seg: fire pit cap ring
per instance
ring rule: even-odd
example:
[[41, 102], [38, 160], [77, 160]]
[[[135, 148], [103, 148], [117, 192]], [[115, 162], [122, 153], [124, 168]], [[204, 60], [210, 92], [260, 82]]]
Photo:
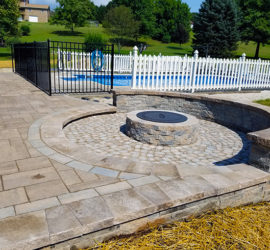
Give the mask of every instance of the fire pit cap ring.
[[187, 121], [188, 117], [180, 113], [176, 112], [160, 110], [150, 110], [146, 111], [142, 111], [138, 113], [137, 114], [136, 116], [141, 119], [147, 121], [161, 123], [181, 123]]

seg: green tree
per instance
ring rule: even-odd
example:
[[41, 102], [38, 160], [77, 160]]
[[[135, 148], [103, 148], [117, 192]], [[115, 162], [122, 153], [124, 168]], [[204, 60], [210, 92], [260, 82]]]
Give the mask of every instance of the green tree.
[[10, 37], [18, 35], [18, 27], [19, 9], [18, 0], [0, 0], [0, 46], [5, 46], [6, 40]]
[[119, 54], [120, 52], [121, 43], [122, 43], [125, 37], [126, 38], [137, 38], [139, 33], [139, 22], [135, 21], [131, 9], [122, 5], [120, 6], [109, 10], [104, 19], [103, 24], [104, 28], [106, 28], [110, 34], [114, 36], [116, 38], [114, 38], [118, 46]]
[[56, 8], [53, 16], [51, 17], [50, 22], [52, 24], [58, 24], [63, 25], [67, 28], [71, 30], [72, 32], [74, 31], [74, 27], [81, 27], [85, 25], [86, 21], [94, 17], [94, 4], [89, 0], [57, 0], [58, 4], [59, 2], [59, 7]]
[[133, 14], [136, 21], [140, 22], [140, 34], [151, 36], [155, 35], [156, 27], [156, 18], [154, 13], [155, 1], [153, 0], [113, 0], [108, 4], [107, 8], [109, 9], [117, 7], [121, 5], [131, 8]]
[[190, 27], [191, 17], [190, 9], [188, 5], [180, 0], [156, 0], [155, 5], [155, 12], [157, 23], [157, 29], [155, 38], [159, 40], [163, 40], [165, 42], [170, 42], [170, 41], [182, 43], [187, 42], [189, 38]]
[[207, 0], [203, 2], [199, 11], [198, 15], [195, 16], [194, 22], [194, 26], [193, 30], [195, 34], [193, 41], [193, 49], [199, 51], [201, 55], [209, 55], [216, 57], [227, 57], [231, 56], [233, 51], [237, 49], [237, 43], [240, 39], [239, 30], [239, 26], [237, 6], [233, 0]]
[[260, 44], [266, 44], [270, 42], [270, 0], [240, 0], [239, 5], [242, 12], [242, 21], [241, 28], [242, 40], [246, 42], [253, 41], [257, 43], [255, 55], [255, 59], [259, 57]]

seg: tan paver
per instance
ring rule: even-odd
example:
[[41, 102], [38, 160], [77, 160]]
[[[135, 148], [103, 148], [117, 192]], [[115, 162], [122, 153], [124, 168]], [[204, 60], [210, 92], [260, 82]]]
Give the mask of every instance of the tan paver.
[[5, 130], [1, 130], [0, 133], [0, 140], [7, 139], [16, 138], [20, 138], [20, 134], [17, 129], [3, 129]]
[[48, 159], [48, 158], [44, 156], [39, 156], [41, 157], [30, 158], [22, 160], [18, 160], [17, 162], [18, 168], [19, 166], [20, 171], [28, 171], [36, 169], [41, 169], [49, 167], [52, 167], [52, 165]]
[[22, 140], [23, 139], [14, 138], [12, 138], [8, 140], [0, 140], [0, 149], [1, 147], [0, 156], [0, 163], [3, 162], [7, 162], [15, 160], [24, 159], [29, 157], [29, 154]]
[[49, 237], [48, 228], [44, 210], [39, 212], [32, 213], [25, 215], [19, 216], [7, 218], [8, 219], [1, 220], [0, 227], [0, 245], [2, 249], [32, 249], [49, 244]]
[[69, 169], [71, 170], [59, 171], [59, 173], [62, 179], [67, 186], [80, 183], [82, 182], [78, 175], [76, 173], [73, 169]]
[[74, 215], [69, 207], [65, 205], [56, 207], [46, 209], [46, 218], [47, 220], [51, 243], [61, 241], [79, 236], [83, 234], [82, 228], [80, 223], [78, 219]]
[[43, 199], [60, 195], [67, 193], [69, 192], [61, 180], [59, 180], [61, 179], [57, 180], [41, 183], [29, 186], [28, 186], [25, 188], [28, 196], [31, 202], [32, 201], [39, 200]]
[[10, 161], [12, 162], [6, 162], [0, 163], [0, 175], [5, 175], [14, 173], [18, 172], [18, 169], [15, 161]]
[[29, 171], [21, 172], [13, 174], [3, 176], [3, 183], [5, 190], [23, 186], [27, 186], [39, 183], [41, 183], [59, 179], [59, 177], [53, 167], [49, 167], [51, 168], [40, 169]]
[[113, 215], [107, 205], [101, 197], [95, 197], [93, 198], [81, 201], [71, 203], [69, 206], [72, 210], [74, 214], [78, 219], [83, 226], [84, 228], [84, 232], [86, 233], [90, 231], [94, 231], [102, 229], [110, 226], [113, 225]]
[[118, 223], [140, 217], [142, 215], [148, 212], [150, 213], [155, 211], [154, 204], [152, 203], [148, 200], [141, 196], [133, 190], [131, 189], [127, 189], [129, 190], [126, 190], [115, 193], [104, 195], [103, 198], [106, 202], [108, 206], [113, 214], [115, 219], [115, 223]]
[[24, 203], [28, 201], [24, 188], [16, 188], [18, 189], [14, 189], [7, 191], [0, 192], [0, 208], [8, 207], [9, 206]]

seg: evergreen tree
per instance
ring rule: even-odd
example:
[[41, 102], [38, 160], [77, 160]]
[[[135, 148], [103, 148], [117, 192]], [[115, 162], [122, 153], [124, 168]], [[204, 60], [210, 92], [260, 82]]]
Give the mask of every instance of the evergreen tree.
[[257, 43], [255, 55], [255, 59], [259, 57], [259, 50], [261, 44], [265, 44], [270, 42], [270, 0], [240, 0], [239, 5], [242, 12], [242, 23], [241, 27], [242, 33], [242, 40], [246, 42], [253, 41]]
[[0, 46], [5, 46], [6, 41], [9, 37], [16, 36], [18, 33], [18, 27], [19, 9], [18, 0], [1, 0], [0, 3]]
[[231, 56], [233, 51], [237, 49], [237, 43], [240, 39], [239, 29], [238, 14], [237, 6], [234, 0], [206, 0], [202, 4], [200, 9], [198, 15], [195, 16], [194, 22], [194, 26], [193, 30], [195, 34], [193, 42], [193, 49], [199, 51], [201, 55], [210, 55], [213, 57], [227, 57]]

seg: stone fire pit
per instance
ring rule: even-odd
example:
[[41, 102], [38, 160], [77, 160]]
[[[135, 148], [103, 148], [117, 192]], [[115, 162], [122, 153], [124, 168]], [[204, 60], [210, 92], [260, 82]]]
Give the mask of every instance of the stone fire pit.
[[187, 145], [192, 144], [196, 142], [198, 137], [197, 130], [199, 123], [197, 119], [193, 116], [186, 114], [174, 111], [154, 110], [144, 110], [140, 111], [134, 111], [127, 114], [126, 125], [126, 131], [127, 135], [138, 141], [145, 143], [156, 145], [167, 146], [172, 146]]

